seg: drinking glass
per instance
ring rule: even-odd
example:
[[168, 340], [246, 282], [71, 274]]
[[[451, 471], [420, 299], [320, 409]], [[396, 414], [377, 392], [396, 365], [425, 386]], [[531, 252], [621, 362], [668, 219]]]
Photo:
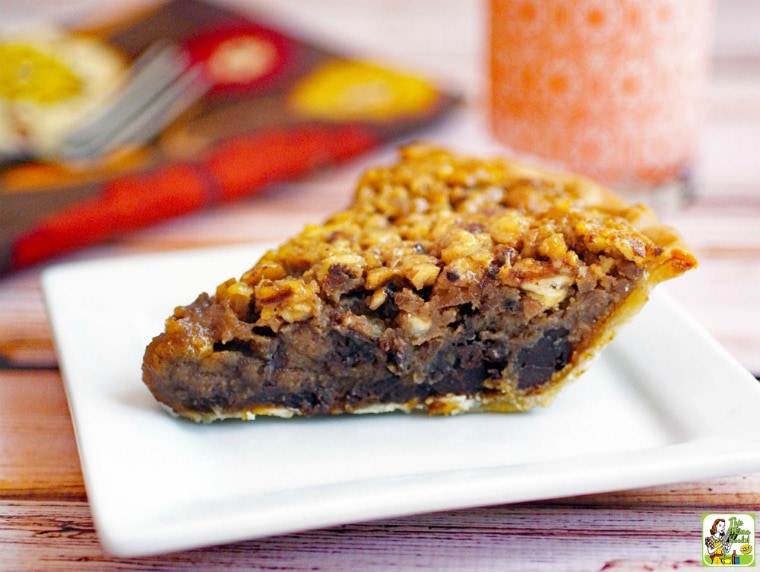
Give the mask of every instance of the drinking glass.
[[713, 6], [711, 0], [490, 0], [490, 123], [494, 137], [520, 155], [536, 157], [600, 180], [622, 193], [649, 202], [650, 195], [688, 196], [703, 114]]

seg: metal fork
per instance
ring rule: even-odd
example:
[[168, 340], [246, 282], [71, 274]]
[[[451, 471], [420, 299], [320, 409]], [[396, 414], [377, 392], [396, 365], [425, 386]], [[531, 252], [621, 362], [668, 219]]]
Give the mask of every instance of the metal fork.
[[176, 46], [156, 44], [146, 49], [133, 64], [132, 75], [127, 84], [111, 102], [101, 109], [85, 124], [78, 128], [65, 138], [57, 152], [58, 157], [65, 160], [88, 160], [107, 153], [123, 145], [138, 145], [147, 142], [204, 95], [210, 86], [203, 76], [200, 64], [190, 66], [186, 53]]

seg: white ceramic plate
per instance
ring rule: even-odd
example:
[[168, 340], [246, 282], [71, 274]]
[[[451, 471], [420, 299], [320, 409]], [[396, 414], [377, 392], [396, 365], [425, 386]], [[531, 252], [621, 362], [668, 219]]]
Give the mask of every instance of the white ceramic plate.
[[[259, 418], [252, 422], [232, 421], [203, 426], [170, 417], [159, 407], [141, 381], [142, 351], [176, 305], [190, 303], [200, 291], [213, 291], [217, 283], [242, 273], [265, 249], [260, 244], [244, 247], [133, 257], [58, 266], [44, 272], [43, 285], [73, 418], [87, 491], [97, 529], [105, 548], [116, 555], [145, 555], [352, 522], [432, 511], [608, 491], [760, 470], [760, 384], [707, 335], [663, 291], [658, 291], [644, 310], [619, 335], [584, 376], [562, 392], [551, 407], [522, 414], [476, 414], [445, 418], [399, 414], [287, 420]], [[741, 427], [741, 438], [728, 438], [735, 427]]]

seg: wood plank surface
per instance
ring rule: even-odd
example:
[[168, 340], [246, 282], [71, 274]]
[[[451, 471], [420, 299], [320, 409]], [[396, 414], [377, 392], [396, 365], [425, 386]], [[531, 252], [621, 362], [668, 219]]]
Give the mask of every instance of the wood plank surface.
[[[96, 534], [77, 453], [75, 437], [40, 286], [42, 266], [0, 278], [0, 570], [186, 570], [191, 569], [322, 570], [665, 570], [701, 568], [701, 515], [708, 511], [760, 512], [760, 472], [546, 501], [443, 512], [343, 526], [145, 558], [116, 558], [104, 552]], [[746, 368], [760, 375], [760, 94], [760, 3], [753, 0], [718, 0], [707, 119], [695, 171], [695, 196], [686, 206], [661, 212], [664, 219], [681, 231], [700, 259], [700, 269], [666, 286], [680, 304]], [[465, 95], [465, 104], [451, 120], [418, 135], [467, 150], [484, 127], [483, 67], [485, 3], [462, 0], [326, 0], [315, 3], [311, 0], [224, 0], [239, 9], [259, 11], [318, 40], [430, 74]], [[277, 242], [348, 203], [360, 172], [369, 164], [390, 162], [395, 152], [390, 146], [341, 167], [320, 172], [306, 180], [274, 185], [261, 195], [137, 231], [58, 261], [63, 262], [262, 241]], [[127, 0], [142, 5], [149, 0]]]
[[445, 512], [349, 525], [166, 555], [140, 558], [114, 558], [104, 554], [98, 543], [87, 505], [83, 502], [49, 502], [43, 508], [34, 501], [7, 501], [0, 503], [0, 542], [11, 566], [3, 570], [26, 570], [50, 566], [63, 570], [137, 569], [168, 570], [229, 568], [267, 570], [403, 570], [422, 569], [445, 570], [551, 570], [582, 571], [612, 569], [666, 570], [700, 567], [701, 509], [677, 507], [624, 508], [541, 504], [517, 505]]
[[81, 501], [86, 498], [73, 429], [59, 372], [19, 371], [0, 371], [0, 498], [31, 499], [75, 499]]

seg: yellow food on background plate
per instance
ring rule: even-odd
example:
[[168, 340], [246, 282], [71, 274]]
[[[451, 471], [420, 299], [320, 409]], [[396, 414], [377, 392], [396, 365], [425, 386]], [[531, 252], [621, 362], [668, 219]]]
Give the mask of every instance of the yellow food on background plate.
[[415, 76], [387, 69], [381, 66], [366, 62], [336, 60], [322, 65], [301, 80], [290, 95], [289, 104], [293, 110], [308, 117], [330, 121], [346, 121], [350, 120], [379, 122], [396, 120], [402, 117], [421, 113], [430, 107], [437, 99], [437, 92], [431, 84]]
[[54, 158], [59, 145], [94, 110], [118, 89], [126, 63], [121, 54], [101, 40], [93, 36], [79, 35], [48, 28], [6, 34], [0, 37], [0, 155], [11, 156], [31, 155]]

